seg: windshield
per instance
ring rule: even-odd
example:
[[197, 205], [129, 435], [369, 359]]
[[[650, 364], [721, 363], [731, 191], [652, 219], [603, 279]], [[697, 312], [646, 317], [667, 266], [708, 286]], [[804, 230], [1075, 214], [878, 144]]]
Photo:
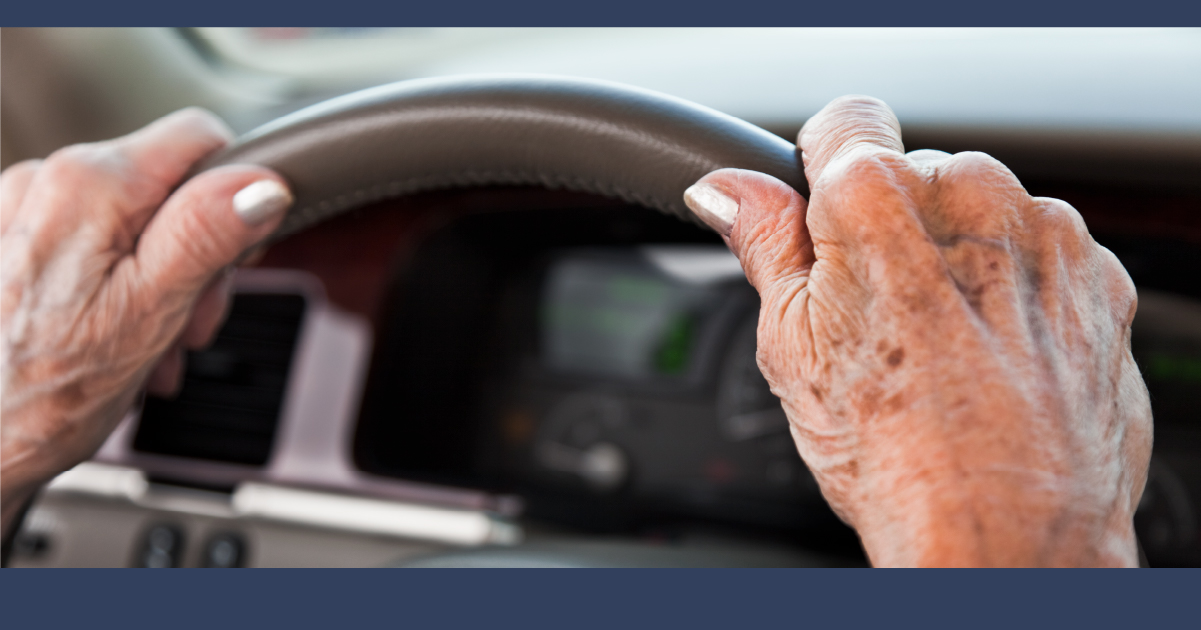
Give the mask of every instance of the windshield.
[[1194, 80], [1201, 68], [1201, 29], [815, 29], [793, 28], [747, 29], [200, 28], [186, 33], [222, 67], [290, 81], [296, 91], [342, 91], [392, 80], [471, 73], [540, 73], [612, 80], [673, 94], [764, 125], [788, 124], [813, 114], [832, 98], [847, 93], [870, 94], [885, 100], [907, 124], [1184, 131], [1201, 134], [1201, 82]]

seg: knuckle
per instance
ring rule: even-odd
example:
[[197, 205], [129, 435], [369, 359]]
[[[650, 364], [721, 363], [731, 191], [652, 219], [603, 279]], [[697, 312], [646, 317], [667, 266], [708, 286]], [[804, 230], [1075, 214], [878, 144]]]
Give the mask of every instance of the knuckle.
[[1059, 199], [1041, 197], [1032, 199], [1035, 213], [1034, 228], [1048, 236], [1060, 239], [1069, 238], [1077, 244], [1089, 244], [1093, 242], [1087, 226], [1083, 218], [1076, 209], [1069, 204]]
[[905, 153], [906, 157], [913, 163], [929, 166], [940, 165], [951, 160], [953, 156], [950, 154], [940, 150], [928, 149], [918, 149]]
[[903, 157], [877, 146], [866, 144], [858, 144], [848, 148], [827, 166], [822, 178], [826, 185], [842, 185], [857, 186], [869, 183], [885, 183], [892, 184], [896, 182], [898, 169], [906, 166], [900, 162]]
[[936, 237], [964, 235], [988, 236], [1007, 240], [1014, 236], [1015, 228], [1020, 225], [1019, 216], [1031, 199], [1015, 176], [1001, 163], [987, 154], [975, 152], [964, 152], [950, 156], [930, 170], [929, 184], [934, 203], [922, 203], [922, 219], [930, 233]]
[[990, 206], [999, 206], [996, 210], [1006, 209], [1003, 213], [1011, 217], [1031, 199], [1019, 180], [1004, 164], [987, 154], [979, 152], [961, 152], [951, 156], [937, 167], [935, 179], [938, 183], [940, 194], [986, 202]]
[[178, 124], [187, 128], [201, 139], [207, 142], [219, 145], [224, 144], [233, 138], [232, 132], [221, 118], [208, 109], [198, 106], [188, 106], [176, 112], [169, 117]]
[[85, 145], [74, 145], [58, 150], [46, 159], [42, 166], [48, 179], [59, 185], [70, 186], [84, 186], [106, 182], [113, 174], [112, 164], [115, 158], [110, 148], [97, 144], [87, 144]]
[[0, 178], [17, 177], [28, 177], [39, 170], [44, 160], [36, 159], [27, 159], [12, 165], [0, 174]]
[[977, 178], [991, 178], [1000, 177], [1016, 182], [1017, 178], [1010, 169], [997, 159], [986, 153], [973, 151], [967, 151], [954, 154], [948, 161], [946, 168], [960, 171], [966, 175]]
[[126, 149], [119, 140], [69, 146], [57, 151], [47, 158], [41, 167], [47, 180], [54, 186], [65, 191], [85, 191], [96, 199], [104, 199], [120, 207], [133, 208], [159, 203], [169, 191], [163, 179], [157, 176], [162, 160], [154, 160], [137, 163], [131, 160]]
[[862, 146], [846, 152], [830, 164], [814, 187], [806, 221], [810, 229], [852, 243], [857, 249], [878, 243], [883, 238], [897, 238], [910, 239], [918, 234], [913, 212], [915, 190], [912, 166], [904, 155], [869, 146]]

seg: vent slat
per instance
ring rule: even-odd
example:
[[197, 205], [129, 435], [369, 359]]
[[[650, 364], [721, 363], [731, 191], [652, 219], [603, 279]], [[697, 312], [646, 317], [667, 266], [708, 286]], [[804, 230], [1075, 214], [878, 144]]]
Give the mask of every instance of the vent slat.
[[269, 458], [306, 306], [304, 297], [296, 294], [260, 294], [242, 293], [234, 296], [228, 318], [211, 346], [206, 350], [189, 353], [186, 373], [180, 393], [173, 400], [147, 396], [134, 442], [134, 449], [141, 452], [262, 466]]

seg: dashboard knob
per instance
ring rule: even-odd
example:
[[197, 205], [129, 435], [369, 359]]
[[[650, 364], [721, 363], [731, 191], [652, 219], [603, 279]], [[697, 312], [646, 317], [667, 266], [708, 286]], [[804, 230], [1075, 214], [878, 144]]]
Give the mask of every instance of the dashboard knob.
[[602, 442], [593, 445], [584, 450], [580, 462], [578, 473], [593, 486], [599, 490], [610, 490], [619, 486], [625, 481], [629, 469], [628, 458], [621, 448], [611, 443]]

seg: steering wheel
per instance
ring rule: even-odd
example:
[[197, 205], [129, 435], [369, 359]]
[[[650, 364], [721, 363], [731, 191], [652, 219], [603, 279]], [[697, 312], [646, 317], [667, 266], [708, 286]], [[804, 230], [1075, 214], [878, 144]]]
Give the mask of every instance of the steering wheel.
[[684, 190], [709, 172], [729, 166], [771, 174], [807, 197], [807, 184], [795, 145], [754, 125], [703, 106], [660, 93], [611, 82], [544, 76], [462, 76], [406, 81], [360, 91], [300, 110], [249, 133], [205, 164], [205, 168], [235, 163], [259, 164], [273, 169], [288, 179], [297, 201], [273, 238], [277, 239], [353, 208], [384, 199], [430, 190], [495, 185], [535, 185], [610, 196], [700, 224], [682, 202]]
[[[684, 190], [710, 171], [730, 167], [761, 171], [784, 181], [805, 196], [809, 192], [795, 145], [754, 125], [697, 104], [655, 92], [610, 82], [542, 76], [470, 76], [406, 81], [360, 91], [301, 110], [255, 130], [206, 163], [204, 169], [237, 162], [269, 166], [287, 179], [297, 200], [272, 241], [347, 211], [379, 200], [438, 189], [501, 185], [533, 185], [599, 194], [657, 210], [703, 226], [682, 203]], [[740, 564], [763, 565], [764, 557], [724, 556], [711, 550], [672, 552], [632, 545], [598, 548], [557, 548], [552, 545], [521, 550], [482, 550], [423, 560], [417, 566], [492, 566], [506, 563], [524, 566], [607, 566], [617, 554], [626, 566]]]

